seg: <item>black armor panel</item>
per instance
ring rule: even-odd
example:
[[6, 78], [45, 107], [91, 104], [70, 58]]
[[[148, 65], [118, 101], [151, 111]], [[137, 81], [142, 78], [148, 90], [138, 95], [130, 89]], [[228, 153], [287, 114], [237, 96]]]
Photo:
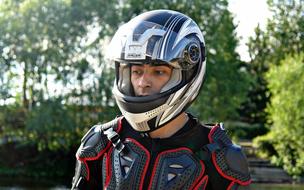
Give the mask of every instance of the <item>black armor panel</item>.
[[82, 138], [81, 145], [76, 154], [76, 155], [80, 160], [83, 159], [93, 158], [97, 156], [98, 156], [99, 152], [105, 149], [109, 141], [108, 140], [103, 133], [101, 129], [101, 125], [94, 125], [87, 134]]
[[[73, 178], [72, 185], [72, 189], [87, 189], [91, 186], [95, 186], [98, 182], [97, 180], [93, 178], [91, 180], [90, 172], [94, 171], [94, 175], [102, 171], [95, 172], [96, 168], [101, 168], [102, 163], [95, 162], [97, 163], [91, 161], [97, 160], [102, 157], [102, 156], [110, 147], [111, 143], [108, 139], [106, 135], [104, 134], [104, 130], [111, 128], [118, 130], [120, 129], [119, 123], [121, 118], [117, 118], [105, 124], [101, 125], [96, 125], [91, 128], [81, 140], [81, 144], [76, 154], [77, 161], [76, 162], [75, 176]], [[90, 169], [90, 167], [93, 168], [94, 169]], [[87, 182], [90, 181], [90, 183]], [[97, 176], [92, 176], [95, 177]]]
[[218, 145], [219, 148], [214, 150], [212, 153], [212, 161], [217, 170], [223, 177], [241, 185], [248, 185], [251, 183], [246, 156], [242, 153], [241, 147], [234, 145], [228, 137], [224, 129], [219, 126], [215, 126], [210, 132], [208, 136], [210, 142]]
[[145, 176], [149, 162], [150, 156], [148, 151], [141, 145], [133, 139], [127, 139], [124, 143], [126, 151], [119, 153], [119, 151], [115, 149], [111, 149], [111, 150], [106, 158], [109, 159], [103, 163], [108, 164], [103, 166], [106, 168], [107, 176], [102, 176], [107, 179], [102, 180], [105, 181], [104, 187], [108, 189], [118, 189], [131, 190], [142, 189], [143, 185], [143, 180]]
[[[204, 164], [194, 157], [192, 151], [188, 149], [184, 148], [181, 148], [173, 150], [165, 151], [158, 155], [157, 159], [154, 165], [153, 173], [149, 189], [169, 190], [180, 189], [194, 189], [195, 186], [203, 176], [205, 169]], [[202, 186], [206, 185], [203, 182]]]

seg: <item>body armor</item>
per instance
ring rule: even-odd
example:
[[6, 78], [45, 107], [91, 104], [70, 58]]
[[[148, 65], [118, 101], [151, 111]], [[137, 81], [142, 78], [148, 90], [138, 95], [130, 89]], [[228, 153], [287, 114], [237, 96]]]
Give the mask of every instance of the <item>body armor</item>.
[[242, 152], [240, 147], [233, 144], [226, 134], [225, 130], [219, 125], [201, 125], [194, 117], [190, 116], [190, 118], [186, 125], [179, 131], [170, 138], [162, 139], [152, 139], [133, 130], [132, 128], [124, 118], [118, 118], [106, 124], [93, 126], [89, 132], [83, 137], [81, 145], [76, 154], [77, 160], [76, 172], [73, 181], [72, 189], [113, 189], [117, 190], [152, 189], [163, 189], [167, 190], [180, 189], [216, 189], [237, 189], [238, 185], [247, 186], [251, 182], [245, 155]]

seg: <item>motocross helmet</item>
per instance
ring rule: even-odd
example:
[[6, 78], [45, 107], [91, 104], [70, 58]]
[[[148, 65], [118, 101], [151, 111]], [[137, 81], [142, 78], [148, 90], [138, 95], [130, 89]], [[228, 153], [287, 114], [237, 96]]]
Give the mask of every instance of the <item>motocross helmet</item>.
[[[181, 13], [169, 10], [154, 10], [139, 15], [120, 27], [113, 37], [109, 46], [107, 56], [111, 60], [111, 64], [115, 64], [116, 76], [113, 89], [113, 94], [120, 110], [126, 119], [135, 130], [141, 132], [149, 132], [158, 129], [174, 119], [188, 107], [197, 96], [202, 85], [205, 73], [206, 64], [204, 39], [200, 29], [192, 19]], [[132, 64], [141, 64], [162, 65], [167, 64], [172, 67], [172, 72], [169, 81], [164, 85], [159, 93], [146, 96], [135, 96], [130, 77], [130, 68]]]

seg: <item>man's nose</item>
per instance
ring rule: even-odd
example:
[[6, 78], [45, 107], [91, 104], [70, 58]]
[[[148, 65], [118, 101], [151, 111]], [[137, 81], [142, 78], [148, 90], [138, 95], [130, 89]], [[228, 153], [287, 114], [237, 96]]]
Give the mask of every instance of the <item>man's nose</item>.
[[146, 88], [144, 87], [149, 87], [151, 86], [151, 82], [150, 77], [148, 73], [144, 72], [140, 78], [139, 79], [139, 84], [138, 82], [139, 87]]

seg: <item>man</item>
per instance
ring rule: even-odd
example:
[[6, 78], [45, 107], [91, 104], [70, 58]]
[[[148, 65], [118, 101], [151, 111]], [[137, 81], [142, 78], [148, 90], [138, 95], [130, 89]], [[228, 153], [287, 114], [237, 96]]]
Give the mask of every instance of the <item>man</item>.
[[251, 182], [246, 159], [240, 148], [232, 143], [228, 137], [222, 125], [201, 125], [197, 119], [185, 111], [198, 94], [204, 78], [206, 63], [204, 38], [196, 23], [190, 18], [178, 12], [166, 10], [156, 10], [139, 15], [121, 27], [114, 36], [109, 47], [109, 52], [108, 56], [115, 66], [116, 70], [116, 79], [112, 90], [123, 116], [105, 124], [93, 126], [91, 130], [83, 137], [81, 145], [76, 155], [77, 163], [72, 189], [183, 189], [236, 189], [240, 186], [247, 186]]

